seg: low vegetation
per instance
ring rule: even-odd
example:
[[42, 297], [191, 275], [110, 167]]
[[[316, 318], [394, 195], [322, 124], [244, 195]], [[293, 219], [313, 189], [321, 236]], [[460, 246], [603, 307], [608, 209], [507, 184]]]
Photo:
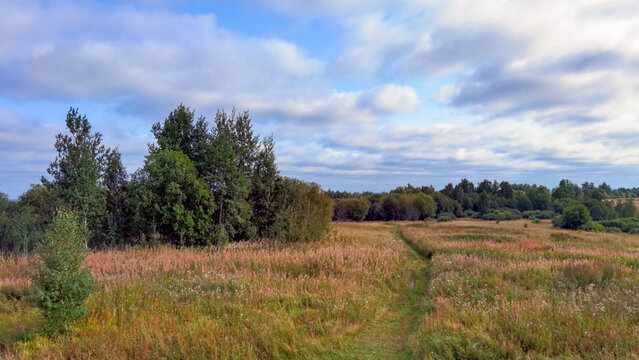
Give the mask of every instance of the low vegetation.
[[69, 332], [54, 338], [44, 336], [39, 330], [45, 320], [44, 313], [29, 301], [29, 258], [17, 255], [0, 261], [0, 346], [6, 359], [121, 358], [233, 358], [252, 359], [275, 358], [305, 359], [309, 358], [458, 359], [568, 358], [605, 359], [639, 357], [639, 237], [635, 235], [578, 232], [553, 228], [549, 221], [522, 220], [496, 223], [476, 220], [459, 219], [447, 222], [367, 223], [335, 223], [333, 235], [320, 241], [285, 243], [274, 241], [232, 243], [225, 247], [179, 248], [166, 246], [92, 252], [84, 261], [99, 285], [86, 301], [87, 316], [69, 326]]
[[639, 351], [639, 236], [581, 233], [553, 229], [546, 220], [537, 224], [521, 221], [495, 223], [459, 220], [447, 223], [433, 223], [426, 227], [402, 226], [402, 235], [417, 247], [432, 254], [428, 293], [423, 299], [429, 310], [420, 317], [419, 326], [411, 338], [410, 347], [415, 358], [442, 359], [515, 359], [519, 358], [598, 359], [638, 358]]
[[21, 291], [29, 284], [27, 258], [15, 257], [0, 261], [0, 278], [4, 290], [0, 297], [0, 342], [5, 358], [44, 358], [53, 359], [84, 358], [100, 359], [217, 358], [253, 359], [276, 358], [318, 358], [323, 354], [333, 358], [348, 358], [364, 348], [369, 350], [386, 335], [385, 351], [400, 352], [402, 347], [394, 342], [394, 331], [407, 331], [413, 317], [398, 317], [397, 309], [403, 309], [422, 263], [409, 255], [409, 249], [390, 233], [394, 226], [377, 224], [336, 226], [334, 235], [322, 241], [286, 244], [272, 241], [235, 243], [223, 248], [176, 248], [165, 246], [159, 248], [112, 250], [91, 253], [85, 260], [98, 284], [98, 290], [89, 297], [86, 303], [88, 315], [74, 326], [69, 334], [51, 339], [35, 333], [43, 320], [44, 313], [31, 306], [25, 297], [12, 297], [6, 289]]

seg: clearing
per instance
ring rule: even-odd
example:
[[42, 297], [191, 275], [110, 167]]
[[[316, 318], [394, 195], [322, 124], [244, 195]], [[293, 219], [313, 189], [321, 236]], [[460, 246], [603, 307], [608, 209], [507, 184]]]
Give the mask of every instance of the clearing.
[[331, 238], [313, 243], [280, 244], [271, 242], [233, 244], [222, 249], [176, 249], [168, 247], [95, 252], [86, 259], [101, 287], [87, 302], [89, 314], [69, 335], [51, 339], [36, 335], [41, 315], [28, 304], [28, 259], [23, 257], [0, 259], [0, 354], [7, 358], [90, 359], [138, 358], [196, 359], [219, 358], [242, 359], [439, 359], [584, 358], [588, 359], [639, 358], [639, 235], [573, 232], [553, 229], [547, 221], [535, 224], [525, 220], [496, 223], [476, 220], [459, 220], [450, 222], [338, 223]]

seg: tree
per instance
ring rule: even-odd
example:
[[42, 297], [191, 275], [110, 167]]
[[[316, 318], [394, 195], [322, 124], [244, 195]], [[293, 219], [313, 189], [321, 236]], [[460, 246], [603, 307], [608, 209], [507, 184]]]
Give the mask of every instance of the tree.
[[436, 204], [436, 214], [448, 213], [452, 214], [456, 216], [461, 216], [463, 212], [460, 204], [456, 201], [450, 198], [439, 192], [436, 192], [431, 195], [434, 200], [435, 200]]
[[154, 154], [164, 150], [181, 151], [191, 159], [193, 159], [195, 149], [194, 144], [194, 134], [195, 128], [193, 123], [194, 119], [194, 112], [182, 104], [175, 108], [164, 121], [153, 124], [151, 131], [156, 139], [156, 144], [149, 145], [149, 153]]
[[278, 168], [275, 162], [274, 145], [273, 136], [263, 139], [259, 150], [255, 157], [255, 161], [251, 175], [251, 190], [249, 196], [249, 201], [252, 211], [253, 224], [255, 225], [258, 237], [273, 237], [271, 229], [275, 223], [278, 211], [278, 195], [277, 190], [281, 181]]
[[558, 199], [569, 198], [574, 199], [583, 194], [582, 189], [577, 185], [566, 179], [562, 179], [558, 187], [554, 188], [552, 192], [552, 199]]
[[583, 198], [582, 203], [586, 206], [590, 213], [592, 217], [595, 221], [605, 220], [610, 218], [613, 212], [613, 208], [611, 203], [598, 200], [591, 198]]
[[331, 226], [331, 221], [333, 214], [333, 208], [331, 199], [324, 194], [319, 185], [290, 178], [282, 178], [278, 192], [281, 196], [279, 210], [276, 221], [273, 227], [273, 232], [277, 238], [283, 241], [304, 241], [317, 240], [323, 237], [329, 233]]
[[512, 199], [514, 195], [514, 190], [512, 186], [509, 182], [505, 181], [502, 181], [499, 185], [499, 189], [497, 194], [501, 197], [505, 198], [506, 199]]
[[485, 179], [480, 183], [478, 184], [477, 189], [477, 193], [481, 193], [483, 192], [491, 194], [494, 192], [493, 185], [489, 180]]
[[38, 249], [39, 261], [35, 267], [32, 280], [32, 290], [36, 304], [41, 310], [46, 321], [44, 328], [45, 333], [54, 335], [62, 331], [68, 331], [70, 323], [83, 317], [86, 313], [84, 302], [93, 290], [95, 285], [89, 268], [83, 268], [82, 264], [87, 254], [84, 246], [87, 236], [86, 229], [79, 223], [79, 219], [74, 213], [66, 211], [60, 211], [47, 229], [44, 244]]
[[549, 208], [551, 200], [551, 194], [549, 189], [544, 186], [533, 185], [526, 189], [526, 194], [531, 202], [534, 210], [545, 210]]
[[92, 241], [96, 244], [105, 237], [106, 230], [104, 219], [110, 215], [107, 206], [108, 189], [102, 183], [105, 167], [110, 159], [120, 159], [119, 151], [106, 148], [102, 143], [102, 135], [98, 132], [93, 133], [91, 126], [85, 115], [80, 115], [77, 109], [71, 108], [67, 114], [66, 123], [69, 134], [60, 133], [56, 137], [55, 148], [58, 154], [47, 170], [52, 177], [51, 181], [43, 177], [42, 182], [51, 192], [56, 205], [71, 209], [77, 213], [83, 225], [90, 230]]
[[464, 192], [468, 194], [473, 192], [475, 191], [475, 187], [473, 183], [467, 179], [465, 178], [463, 179], [462, 179], [458, 185]]
[[112, 246], [122, 242], [124, 235], [124, 231], [128, 226], [126, 216], [126, 188], [128, 176], [121, 161], [121, 156], [117, 148], [106, 152], [105, 157], [105, 167], [102, 184], [107, 189], [106, 205], [108, 216], [105, 217], [106, 237]]
[[477, 200], [474, 205], [475, 207], [475, 211], [479, 212], [482, 215], [486, 213], [491, 209], [497, 208], [497, 203], [493, 200], [491, 195], [487, 192], [481, 192], [478, 199]]
[[366, 199], [358, 198], [352, 198], [348, 199], [341, 199], [335, 200], [335, 204], [334, 219], [341, 221], [363, 221], [367, 215], [370, 207], [370, 203]]
[[625, 218], [634, 217], [636, 214], [636, 207], [632, 199], [627, 199], [624, 201], [618, 201], [614, 208], [614, 211], [617, 216], [621, 218]]
[[564, 208], [563, 214], [561, 218], [561, 227], [563, 228], [576, 230], [589, 223], [592, 222], [592, 218], [588, 210], [585, 205], [581, 204], [570, 206]]
[[240, 167], [240, 162], [233, 139], [233, 135], [229, 129], [227, 115], [221, 111], [216, 116], [216, 124], [210, 145], [211, 156], [204, 174], [204, 178], [214, 192], [218, 207], [215, 214], [218, 235], [232, 240], [239, 239], [246, 227], [250, 225], [251, 209], [247, 200], [250, 193], [250, 181]]
[[220, 241], [214, 238], [212, 215], [216, 209], [212, 192], [205, 182], [198, 178], [196, 169], [187, 156], [180, 151], [163, 150], [157, 153], [148, 156], [143, 169], [135, 173], [131, 185], [131, 193], [129, 203], [136, 215], [137, 231], [146, 236], [155, 236], [156, 231], [171, 243], [178, 245], [211, 245]]
[[515, 190], [513, 195], [513, 199], [514, 207], [518, 210], [522, 212], [531, 210], [533, 209], [533, 205], [532, 203], [526, 194], [526, 193], [520, 190]]

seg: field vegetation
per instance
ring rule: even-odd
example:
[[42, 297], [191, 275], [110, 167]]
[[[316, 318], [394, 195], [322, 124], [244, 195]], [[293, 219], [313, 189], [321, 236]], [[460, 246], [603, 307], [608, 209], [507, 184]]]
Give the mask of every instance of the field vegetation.
[[512, 359], [519, 358], [594, 359], [639, 358], [639, 235], [579, 232], [553, 228], [549, 220], [489, 222], [478, 220], [458, 219], [450, 222], [334, 223], [332, 235], [319, 241], [289, 243], [277, 241], [241, 242], [222, 247], [180, 248], [166, 246], [92, 252], [85, 260], [99, 286], [86, 302], [88, 313], [67, 335], [51, 338], [37, 332], [43, 320], [42, 313], [29, 302], [28, 256], [12, 256], [0, 261], [0, 339], [5, 357], [12, 359], [115, 358], [200, 358], [273, 359], [279, 358], [368, 359]]
[[639, 237], [630, 235], [578, 232], [554, 229], [546, 220], [535, 224], [524, 220], [496, 223], [459, 220], [454, 222], [432, 223], [427, 227], [401, 226], [402, 235], [422, 252], [432, 254], [428, 292], [424, 298], [429, 310], [421, 315], [418, 328], [411, 339], [411, 348], [416, 358], [449, 359], [506, 359], [523, 358], [596, 359], [639, 358]]
[[[235, 359], [318, 358], [323, 356], [347, 358], [373, 343], [356, 339], [377, 322], [389, 323], [406, 300], [407, 293], [419, 274], [421, 263], [409, 254], [403, 242], [392, 235], [390, 226], [379, 224], [337, 226], [332, 236], [321, 241], [287, 244], [272, 241], [235, 243], [223, 248], [178, 248], [168, 247], [101, 251], [90, 254], [85, 261], [100, 287], [87, 301], [88, 315], [78, 323], [70, 335], [51, 339], [36, 332], [43, 319], [40, 312], [29, 304], [27, 297], [29, 282], [27, 257], [11, 257], [0, 262], [0, 343], [7, 358], [86, 359], [230, 358]], [[401, 352], [401, 347], [393, 342], [395, 328], [410, 323], [407, 317], [401, 324], [391, 325], [387, 347], [393, 352]]]

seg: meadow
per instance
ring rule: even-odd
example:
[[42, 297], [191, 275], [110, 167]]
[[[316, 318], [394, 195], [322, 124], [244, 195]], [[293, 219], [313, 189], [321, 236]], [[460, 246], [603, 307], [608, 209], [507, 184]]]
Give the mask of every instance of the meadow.
[[277, 242], [235, 243], [222, 248], [133, 248], [95, 252], [85, 259], [100, 287], [87, 301], [89, 313], [69, 334], [50, 339], [37, 333], [42, 316], [28, 302], [28, 257], [11, 257], [0, 260], [0, 354], [9, 359], [104, 359], [127, 358], [150, 359], [196, 359], [219, 358], [242, 359], [520, 359], [592, 359], [639, 358], [639, 235], [591, 233], [553, 229], [549, 222], [458, 220], [449, 222], [334, 223], [332, 235], [316, 242], [282, 244]]

